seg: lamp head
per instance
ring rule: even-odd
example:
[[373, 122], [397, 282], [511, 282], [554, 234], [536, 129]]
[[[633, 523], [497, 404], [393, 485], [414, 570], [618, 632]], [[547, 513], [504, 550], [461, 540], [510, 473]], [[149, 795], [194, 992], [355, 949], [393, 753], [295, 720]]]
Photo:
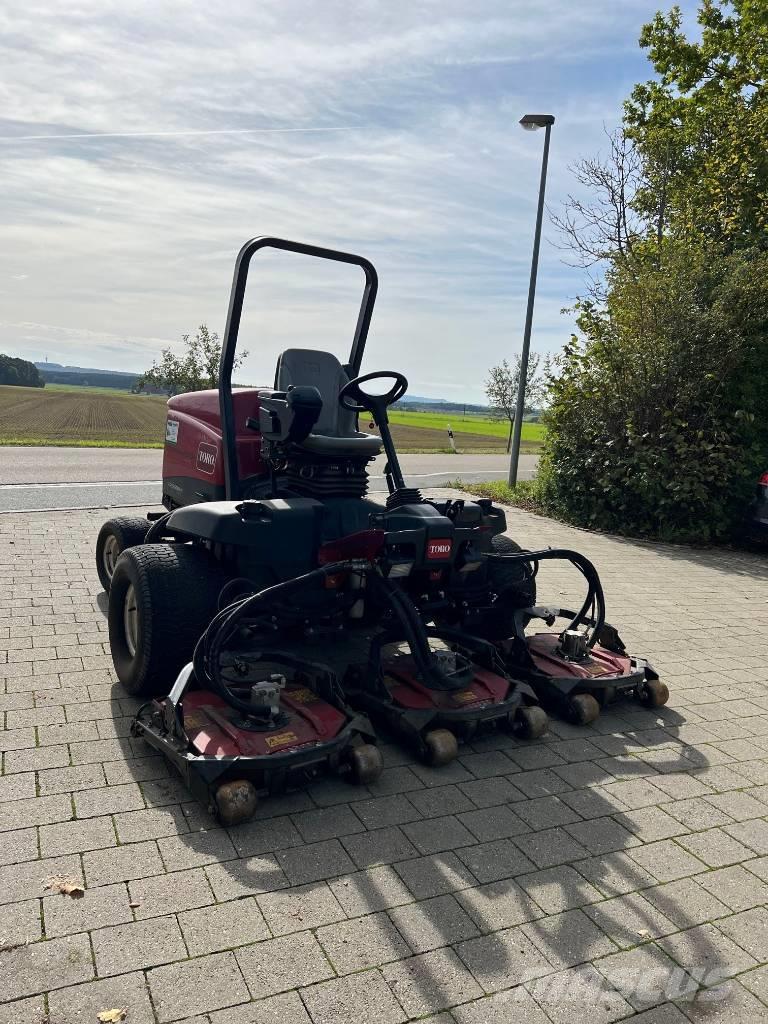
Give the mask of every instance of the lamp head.
[[526, 131], [535, 131], [542, 127], [547, 127], [553, 125], [555, 121], [554, 115], [548, 114], [526, 114], [520, 120], [520, 124]]

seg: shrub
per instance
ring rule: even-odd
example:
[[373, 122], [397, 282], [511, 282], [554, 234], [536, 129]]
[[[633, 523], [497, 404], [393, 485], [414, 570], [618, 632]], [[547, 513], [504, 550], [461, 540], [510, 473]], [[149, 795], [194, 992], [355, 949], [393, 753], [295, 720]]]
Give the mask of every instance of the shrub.
[[545, 508], [579, 525], [672, 541], [699, 542], [725, 539], [737, 532], [758, 472], [768, 467], [768, 392], [765, 381], [768, 358], [768, 254], [756, 250], [714, 257], [688, 243], [667, 241], [654, 259], [611, 270], [604, 304], [580, 303], [578, 323], [583, 339], [573, 338], [562, 355], [560, 376], [552, 381], [545, 447], [538, 492]]

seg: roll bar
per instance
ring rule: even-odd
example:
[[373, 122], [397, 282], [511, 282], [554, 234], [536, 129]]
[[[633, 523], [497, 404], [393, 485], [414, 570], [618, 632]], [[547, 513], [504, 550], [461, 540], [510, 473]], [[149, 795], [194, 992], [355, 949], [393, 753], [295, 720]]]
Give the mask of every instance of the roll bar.
[[236, 261], [220, 361], [219, 394], [225, 481], [225, 499], [236, 500], [241, 497], [235, 438], [235, 427], [231, 380], [250, 261], [254, 254], [263, 248], [273, 248], [361, 267], [365, 276], [365, 283], [347, 368], [351, 377], [358, 376], [369, 329], [378, 286], [378, 277], [373, 264], [365, 258], [354, 254], [274, 237], [262, 236], [250, 240], [242, 246]]

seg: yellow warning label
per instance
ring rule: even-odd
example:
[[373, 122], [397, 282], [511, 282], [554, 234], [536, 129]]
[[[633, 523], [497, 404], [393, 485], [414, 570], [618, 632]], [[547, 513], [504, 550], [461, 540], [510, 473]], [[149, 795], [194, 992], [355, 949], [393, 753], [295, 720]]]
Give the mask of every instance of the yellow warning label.
[[476, 694], [471, 690], [467, 690], [463, 691], [459, 691], [452, 694], [453, 700], [458, 703], [467, 703], [476, 701], [478, 699]]
[[299, 688], [295, 689], [286, 690], [286, 696], [292, 700], [302, 704], [316, 701], [318, 698], [312, 691], [307, 688]]
[[289, 731], [265, 738], [268, 747], [272, 748], [280, 746], [284, 746], [298, 742], [298, 738], [295, 733]]
[[589, 659], [589, 661], [582, 661], [577, 663], [579, 667], [585, 670], [589, 675], [594, 677], [611, 674], [609, 669], [598, 661]]

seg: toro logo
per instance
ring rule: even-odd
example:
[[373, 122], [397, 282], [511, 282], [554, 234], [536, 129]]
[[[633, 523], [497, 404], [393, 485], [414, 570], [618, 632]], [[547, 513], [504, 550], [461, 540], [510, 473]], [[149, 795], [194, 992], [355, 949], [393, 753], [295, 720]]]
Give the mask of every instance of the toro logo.
[[438, 559], [450, 559], [452, 550], [452, 543], [450, 539], [434, 539], [427, 542], [427, 559], [431, 560]]
[[215, 473], [217, 457], [217, 447], [201, 441], [198, 448], [196, 466], [199, 471], [208, 475], [212, 475]]

